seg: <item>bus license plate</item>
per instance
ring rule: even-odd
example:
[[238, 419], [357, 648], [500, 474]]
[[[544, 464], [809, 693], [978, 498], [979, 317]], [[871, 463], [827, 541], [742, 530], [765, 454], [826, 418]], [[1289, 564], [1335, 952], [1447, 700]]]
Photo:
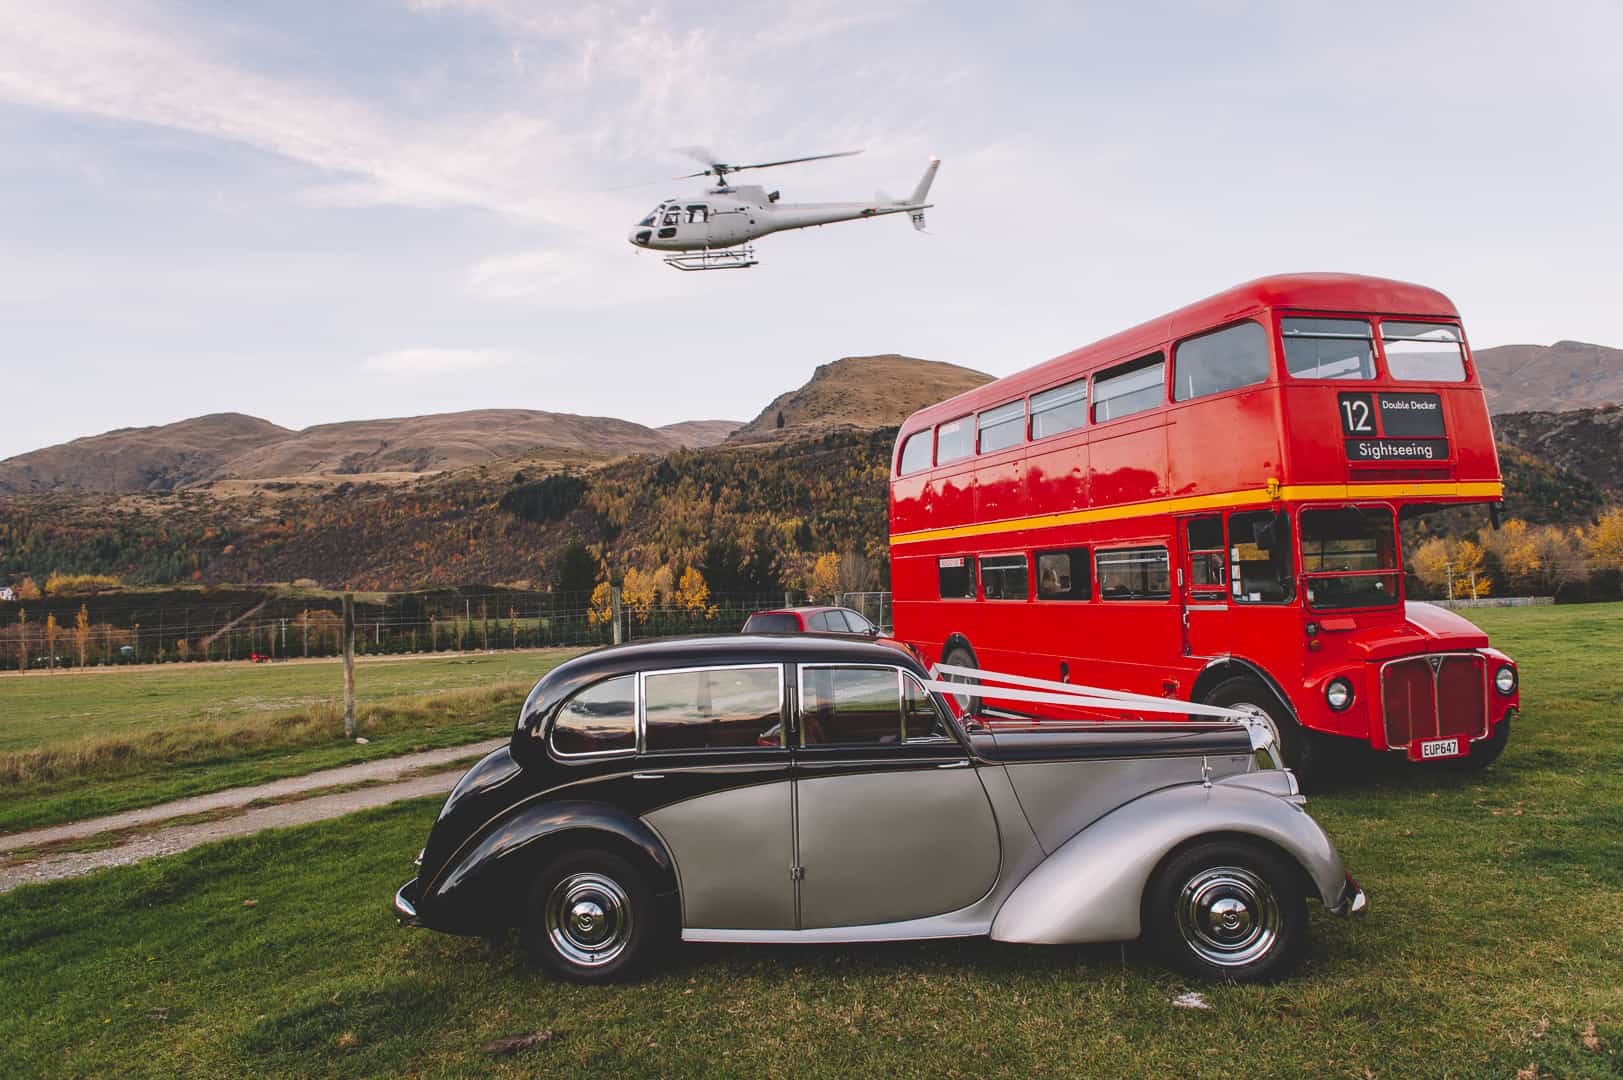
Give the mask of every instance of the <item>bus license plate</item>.
[[1420, 756], [1422, 760], [1460, 756], [1460, 740], [1455, 738], [1423, 740], [1420, 745]]

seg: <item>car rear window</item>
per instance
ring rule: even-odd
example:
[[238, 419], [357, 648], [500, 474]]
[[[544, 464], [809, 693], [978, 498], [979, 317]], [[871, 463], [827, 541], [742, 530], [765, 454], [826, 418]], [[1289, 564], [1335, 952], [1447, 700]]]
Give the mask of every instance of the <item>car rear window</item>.
[[795, 616], [785, 613], [761, 613], [752, 615], [748, 618], [744, 627], [744, 632], [753, 633], [794, 633], [799, 631], [799, 623]]
[[606, 680], [580, 691], [561, 707], [553, 723], [551, 739], [554, 752], [565, 755], [575, 755], [634, 751], [636, 747], [636, 713], [635, 676], [627, 675]]

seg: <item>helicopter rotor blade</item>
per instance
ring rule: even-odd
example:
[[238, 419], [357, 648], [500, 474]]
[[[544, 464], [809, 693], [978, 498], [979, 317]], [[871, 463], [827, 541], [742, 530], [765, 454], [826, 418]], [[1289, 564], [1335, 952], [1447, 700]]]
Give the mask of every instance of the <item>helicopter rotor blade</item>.
[[707, 147], [696, 145], [685, 146], [673, 148], [675, 152], [691, 158], [709, 167], [714, 165], [719, 159], [717, 155]]
[[863, 153], [863, 149], [815, 155], [739, 166], [729, 166], [729, 171], [738, 171], [746, 169], [757, 169], [820, 160], [853, 156]]

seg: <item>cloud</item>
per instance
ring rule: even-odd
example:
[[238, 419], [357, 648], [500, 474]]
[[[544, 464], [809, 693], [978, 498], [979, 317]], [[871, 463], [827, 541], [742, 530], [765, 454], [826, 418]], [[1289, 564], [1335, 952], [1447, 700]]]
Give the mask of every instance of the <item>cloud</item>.
[[507, 365], [521, 358], [517, 353], [505, 350], [457, 349], [421, 347], [395, 350], [367, 357], [362, 366], [367, 372], [401, 375], [427, 376], [488, 369]]

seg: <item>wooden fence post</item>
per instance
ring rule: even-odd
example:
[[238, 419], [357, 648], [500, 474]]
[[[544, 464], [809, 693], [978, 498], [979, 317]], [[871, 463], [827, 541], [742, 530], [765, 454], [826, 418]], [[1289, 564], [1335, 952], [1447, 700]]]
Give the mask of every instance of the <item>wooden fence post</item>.
[[346, 739], [353, 740], [356, 736], [354, 669], [354, 642], [355, 626], [353, 594], [347, 590], [343, 595], [342, 608], [342, 635], [344, 702], [344, 729]]

